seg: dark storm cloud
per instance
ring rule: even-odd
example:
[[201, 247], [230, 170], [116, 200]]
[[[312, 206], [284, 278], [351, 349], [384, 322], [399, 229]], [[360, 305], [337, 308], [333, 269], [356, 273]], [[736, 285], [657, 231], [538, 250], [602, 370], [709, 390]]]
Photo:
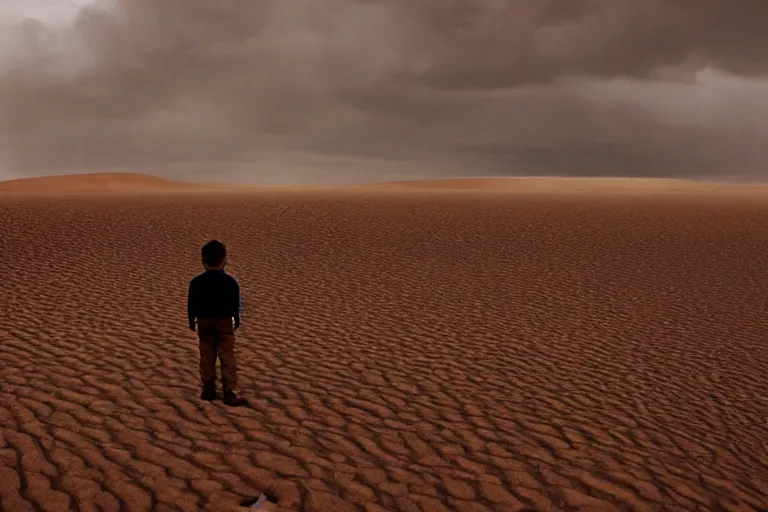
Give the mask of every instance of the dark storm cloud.
[[[118, 0], [83, 9], [71, 28], [56, 29], [30, 19], [4, 35], [7, 59], [0, 69], [0, 164], [21, 174], [127, 170], [194, 179], [274, 180], [280, 175], [289, 180], [371, 180], [449, 174], [720, 175], [757, 173], [765, 152], [755, 141], [768, 133], [763, 115], [768, 94], [759, 79], [768, 73], [768, 5], [765, 0], [290, 0]], [[696, 74], [707, 66], [742, 78], [733, 79], [711, 72], [701, 84]]]

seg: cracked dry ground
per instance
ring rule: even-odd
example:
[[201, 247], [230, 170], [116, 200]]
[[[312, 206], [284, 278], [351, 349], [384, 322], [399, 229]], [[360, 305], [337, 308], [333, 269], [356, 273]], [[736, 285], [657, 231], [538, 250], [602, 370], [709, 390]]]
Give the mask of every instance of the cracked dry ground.
[[[3, 198], [0, 207], [3, 292], [0, 296], [0, 507], [3, 511], [236, 510], [238, 501], [270, 486], [280, 498], [282, 510], [333, 511], [766, 510], [767, 477], [768, 289], [768, 201], [707, 197], [677, 198], [546, 196], [503, 194], [272, 193], [231, 195], [23, 199]], [[187, 280], [200, 271], [199, 248], [210, 237], [221, 237], [230, 248], [230, 271], [240, 280], [246, 309], [239, 340], [242, 391], [255, 408], [234, 409], [199, 402], [196, 338], [185, 326]]]

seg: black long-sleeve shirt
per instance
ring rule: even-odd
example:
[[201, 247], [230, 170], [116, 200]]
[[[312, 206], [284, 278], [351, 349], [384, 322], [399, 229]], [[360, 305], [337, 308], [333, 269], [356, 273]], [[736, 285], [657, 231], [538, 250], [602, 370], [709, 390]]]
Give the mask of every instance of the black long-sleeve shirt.
[[239, 285], [235, 278], [223, 271], [207, 270], [190, 280], [187, 311], [190, 324], [194, 322], [196, 318], [207, 317], [232, 317], [239, 324], [240, 304], [240, 294]]

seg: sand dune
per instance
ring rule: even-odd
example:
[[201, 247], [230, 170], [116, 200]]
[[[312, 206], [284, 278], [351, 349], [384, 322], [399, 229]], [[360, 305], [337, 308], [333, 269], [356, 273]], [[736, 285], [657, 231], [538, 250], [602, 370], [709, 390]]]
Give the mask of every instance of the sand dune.
[[[703, 192], [682, 197], [646, 196], [399, 193], [320, 192], [128, 196], [46, 197], [4, 196], [0, 201], [0, 250], [4, 268], [0, 315], [0, 510], [105, 511], [236, 510], [238, 501], [270, 487], [280, 499], [281, 510], [364, 511], [765, 510], [768, 505], [768, 392], [768, 279], [765, 195], [755, 193], [752, 199]], [[210, 237], [221, 237], [230, 246], [230, 271], [240, 280], [246, 309], [239, 339], [242, 391], [255, 407], [235, 410], [198, 401], [196, 340], [184, 323], [187, 280], [199, 271], [199, 246]]]
[[214, 187], [221, 187], [221, 185], [214, 185], [167, 180], [150, 175], [134, 173], [95, 173], [86, 174], [39, 177], [0, 181], [0, 193], [36, 194], [87, 193], [94, 194], [134, 192], [172, 191], [176, 192], [185, 191], [200, 191]]
[[499, 177], [421, 180], [337, 186], [305, 185], [264, 185], [184, 182], [164, 179], [150, 175], [135, 173], [96, 173], [88, 174], [51, 176], [0, 181], [0, 194], [52, 195], [67, 194], [116, 194], [196, 192], [208, 191], [229, 193], [263, 191], [277, 192], [282, 191], [296, 192], [311, 191], [349, 192], [353, 191], [402, 193], [407, 192], [502, 192], [589, 193], [638, 193], [671, 194], [712, 192], [749, 194], [768, 193], [768, 185], [731, 185], [684, 180], [641, 178], [560, 178], [538, 177]]
[[588, 178], [528, 177], [485, 178], [440, 179], [378, 183], [364, 187], [372, 190], [401, 192], [406, 191], [444, 191], [453, 193], [459, 191], [476, 192], [480, 191], [491, 192], [536, 192], [559, 193], [570, 192], [591, 194], [598, 193], [641, 193], [670, 194], [710, 192], [741, 193], [753, 194], [758, 191], [763, 193], [768, 192], [768, 185], [739, 185], [672, 179], [640, 178]]

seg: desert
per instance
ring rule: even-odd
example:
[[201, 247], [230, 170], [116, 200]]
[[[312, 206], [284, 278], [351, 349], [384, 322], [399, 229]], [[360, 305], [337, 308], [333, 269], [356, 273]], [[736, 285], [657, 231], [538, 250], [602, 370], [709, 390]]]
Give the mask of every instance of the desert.
[[[0, 511], [240, 511], [239, 501], [268, 490], [279, 498], [279, 510], [328, 512], [443, 511], [768, 511], [768, 188], [663, 180], [476, 179], [329, 187], [269, 187], [181, 183], [140, 175], [103, 175], [0, 181], [0, 254], [3, 263], [0, 319]], [[242, 392], [252, 407], [235, 409], [200, 401], [196, 336], [186, 328], [185, 303], [189, 279], [201, 271], [199, 247], [214, 237], [228, 244], [229, 271], [240, 282], [244, 306], [237, 344]]]

